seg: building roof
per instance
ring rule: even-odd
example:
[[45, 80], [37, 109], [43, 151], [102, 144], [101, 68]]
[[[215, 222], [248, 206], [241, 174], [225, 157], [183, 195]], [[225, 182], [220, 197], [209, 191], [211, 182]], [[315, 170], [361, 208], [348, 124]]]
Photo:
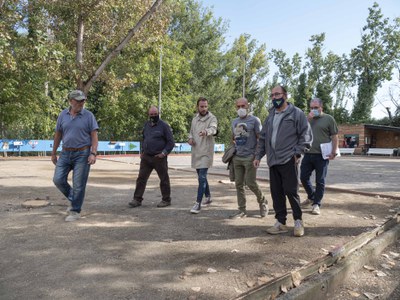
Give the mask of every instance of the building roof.
[[400, 127], [388, 126], [380, 125], [366, 124], [363, 126], [367, 129], [378, 130], [389, 131], [400, 132]]

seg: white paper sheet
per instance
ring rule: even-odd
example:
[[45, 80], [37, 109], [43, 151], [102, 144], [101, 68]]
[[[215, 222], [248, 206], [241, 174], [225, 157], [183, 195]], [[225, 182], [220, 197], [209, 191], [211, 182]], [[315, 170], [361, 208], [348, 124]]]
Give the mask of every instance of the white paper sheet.
[[330, 143], [322, 143], [320, 144], [321, 152], [323, 159], [327, 160], [332, 152], [332, 142], [328, 142]]

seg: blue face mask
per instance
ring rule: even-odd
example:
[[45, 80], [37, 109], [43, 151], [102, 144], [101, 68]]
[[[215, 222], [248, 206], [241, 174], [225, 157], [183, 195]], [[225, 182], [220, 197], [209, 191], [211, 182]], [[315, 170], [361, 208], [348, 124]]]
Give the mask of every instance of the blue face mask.
[[311, 110], [314, 116], [315, 117], [319, 117], [320, 115], [320, 113], [318, 109], [313, 109]]
[[285, 102], [283, 98], [279, 98], [281, 99], [273, 99], [272, 102], [273, 106], [277, 109], [281, 108], [284, 103]]

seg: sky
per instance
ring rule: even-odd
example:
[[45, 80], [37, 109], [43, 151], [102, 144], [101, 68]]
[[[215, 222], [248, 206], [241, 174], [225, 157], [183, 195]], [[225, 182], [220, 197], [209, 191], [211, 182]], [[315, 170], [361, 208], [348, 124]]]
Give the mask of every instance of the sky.
[[[227, 47], [243, 33], [249, 34], [261, 44], [266, 44], [268, 53], [271, 49], [281, 49], [287, 53], [289, 57], [298, 52], [302, 57], [307, 49], [313, 45], [308, 41], [312, 35], [325, 33], [325, 54], [330, 51], [338, 55], [349, 54], [351, 50], [360, 44], [362, 28], [366, 23], [369, 12], [368, 8], [373, 6], [374, 1], [378, 3], [384, 16], [392, 20], [400, 15], [400, 0], [385, 0], [379, 1], [363, 0], [240, 0], [200, 0], [204, 6], [211, 8], [216, 18], [220, 17], [228, 23], [228, 30], [226, 34], [226, 41]], [[388, 96], [388, 88], [394, 86], [394, 82], [386, 82], [376, 95], [382, 104], [377, 103], [372, 112], [372, 117], [379, 118], [387, 116], [384, 106], [393, 106]], [[269, 66], [273, 71], [273, 64]]]

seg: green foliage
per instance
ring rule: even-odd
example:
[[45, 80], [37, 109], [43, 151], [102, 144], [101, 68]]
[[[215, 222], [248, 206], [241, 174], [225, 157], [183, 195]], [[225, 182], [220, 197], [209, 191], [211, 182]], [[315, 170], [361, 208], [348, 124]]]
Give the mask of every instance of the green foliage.
[[388, 18], [384, 18], [378, 4], [374, 3], [373, 7], [369, 9], [369, 15], [367, 19], [367, 25], [363, 27], [363, 32], [360, 45], [351, 52], [352, 67], [353, 67], [352, 73], [358, 86], [357, 98], [351, 116], [352, 120], [358, 122], [364, 122], [370, 118], [375, 95], [383, 80], [391, 80], [392, 72], [396, 62], [399, 58], [400, 48], [400, 23], [398, 19], [391, 23]]
[[278, 67], [278, 71], [275, 75], [275, 79], [272, 80], [278, 83], [278, 78], [280, 78], [280, 84], [287, 87], [288, 94], [295, 94], [296, 88], [298, 84], [299, 76], [301, 71], [302, 59], [301, 57], [297, 52], [291, 59], [286, 57], [287, 55], [283, 50], [279, 49], [272, 49], [270, 56], [274, 63]]
[[[271, 88], [279, 83], [285, 85], [295, 105], [306, 111], [312, 98], [319, 97], [324, 101], [324, 111], [333, 115], [338, 123], [368, 121], [376, 92], [383, 81], [391, 78], [394, 63], [399, 61], [400, 18], [391, 22], [383, 17], [377, 3], [372, 7], [359, 46], [347, 57], [324, 51], [325, 33], [310, 36], [311, 45], [302, 57], [297, 53], [289, 58], [283, 49], [273, 49], [268, 55], [264, 44], [259, 45], [249, 34], [241, 34], [227, 50], [223, 50], [227, 24], [196, 0], [167, 1], [107, 66], [90, 88], [86, 105], [95, 114], [100, 126], [99, 138], [105, 140], [139, 139], [150, 105], [158, 106], [160, 62], [162, 56], [162, 74], [161, 115], [171, 125], [176, 141], [186, 141], [191, 119], [196, 112], [196, 101], [200, 95], [209, 99], [210, 111], [217, 116], [219, 123], [218, 143], [231, 143], [231, 121], [236, 117], [235, 100], [243, 95], [243, 86], [253, 114], [264, 121], [271, 105], [269, 95]], [[154, 2], [150, 0], [106, 0], [46, 1], [8, 0], [1, 6], [0, 33], [0, 133], [2, 138], [52, 138], [58, 113], [67, 106], [66, 93], [78, 86], [85, 86], [109, 53], [115, 48]], [[279, 71], [267, 80], [269, 60], [276, 64]], [[350, 117], [346, 102], [354, 96], [356, 104]], [[356, 97], [348, 91], [352, 84], [358, 86]], [[389, 121], [397, 125], [399, 112]], [[79, 28], [83, 29], [82, 41], [78, 37]]]
[[294, 104], [298, 107], [304, 111], [307, 111], [309, 106], [309, 102], [311, 98], [311, 94], [308, 88], [307, 81], [307, 74], [303, 73], [299, 75], [299, 83], [297, 87], [297, 89], [294, 94]]

